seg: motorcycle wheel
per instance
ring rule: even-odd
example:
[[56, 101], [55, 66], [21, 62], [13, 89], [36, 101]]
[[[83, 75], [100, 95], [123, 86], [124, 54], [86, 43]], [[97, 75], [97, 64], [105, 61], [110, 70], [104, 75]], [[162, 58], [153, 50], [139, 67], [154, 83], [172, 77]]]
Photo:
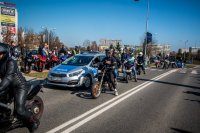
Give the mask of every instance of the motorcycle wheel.
[[96, 99], [97, 98], [100, 96], [101, 92], [101, 87], [99, 90], [100, 84], [100, 82], [99, 81], [95, 81], [97, 82], [93, 83], [91, 90], [91, 94], [92, 98]]
[[138, 74], [139, 76], [141, 73], [141, 69], [139, 67]]
[[39, 72], [43, 72], [44, 66], [45, 65], [40, 65], [42, 66], [39, 66], [38, 70]]
[[27, 74], [31, 72], [31, 67], [27, 65], [26, 67], [25, 65], [24, 72], [25, 73]]
[[32, 99], [27, 101], [26, 104], [26, 109], [31, 112], [32, 112], [34, 116], [38, 119], [40, 119], [43, 113], [44, 109], [44, 104], [42, 99], [38, 96], [34, 96]]
[[126, 79], [126, 83], [128, 83], [128, 74], [126, 74], [125, 81]]
[[139, 79], [135, 78], [135, 82], [139, 81], [137, 80]]

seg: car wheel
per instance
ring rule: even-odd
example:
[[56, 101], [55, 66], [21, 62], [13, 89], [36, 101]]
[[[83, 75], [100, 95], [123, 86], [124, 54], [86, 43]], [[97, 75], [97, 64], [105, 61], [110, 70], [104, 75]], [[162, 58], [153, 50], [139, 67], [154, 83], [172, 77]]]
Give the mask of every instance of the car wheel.
[[84, 79], [85, 83], [84, 81], [84, 86], [86, 89], [90, 88], [91, 84], [91, 78], [89, 76], [85, 76], [85, 81]]

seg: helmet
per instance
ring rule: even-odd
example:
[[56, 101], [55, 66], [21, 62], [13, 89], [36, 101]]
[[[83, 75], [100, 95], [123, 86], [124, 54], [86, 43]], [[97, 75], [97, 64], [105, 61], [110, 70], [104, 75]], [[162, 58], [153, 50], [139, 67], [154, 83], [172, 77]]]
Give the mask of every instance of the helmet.
[[14, 46], [12, 50], [13, 50], [12, 53], [13, 51], [12, 55], [13, 54], [12, 56], [16, 57], [14, 58], [19, 58], [20, 56], [21, 51], [19, 47], [20, 46]]
[[105, 49], [105, 52], [111, 52], [110, 49]]
[[139, 55], [143, 55], [143, 53], [141, 52], [139, 52]]
[[133, 55], [131, 59], [134, 60], [135, 60], [135, 57]]
[[7, 44], [1, 43], [0, 44], [0, 53], [5, 53], [9, 52], [9, 48]]
[[1, 43], [0, 44], [0, 53], [3, 53], [4, 54], [1, 60], [4, 59], [8, 58], [9, 56], [9, 48], [7, 44]]

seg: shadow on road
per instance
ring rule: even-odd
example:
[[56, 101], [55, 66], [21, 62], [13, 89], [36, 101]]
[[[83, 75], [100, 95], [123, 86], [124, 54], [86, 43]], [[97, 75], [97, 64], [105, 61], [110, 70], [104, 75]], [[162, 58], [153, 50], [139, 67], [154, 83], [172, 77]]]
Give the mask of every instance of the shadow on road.
[[193, 102], [196, 102], [200, 104], [200, 100], [195, 100], [187, 99], [183, 99], [185, 100]]
[[200, 87], [188, 85], [186, 85], [175, 83], [168, 82], [162, 81], [158, 81], [146, 79], [138, 78], [138, 80], [147, 81], [153, 81], [154, 82], [166, 84], [180, 86], [194, 89], [200, 89]]
[[46, 85], [43, 87], [54, 90], [66, 91], [69, 90], [67, 91], [72, 91], [71, 94], [75, 95], [81, 98], [88, 99], [92, 99], [90, 89], [80, 88], [82, 87], [78, 87], [74, 88], [76, 87], [72, 88], [68, 87], [63, 87], [51, 85]]
[[190, 94], [198, 96], [200, 96], [200, 93], [198, 92], [188, 91], [184, 91], [186, 92], [182, 92], [185, 93]]
[[86, 89], [88, 90], [81, 88], [76, 88], [78, 89], [74, 89], [71, 93], [71, 94], [75, 94], [77, 96], [81, 98], [88, 99], [92, 99], [91, 93], [90, 89]]
[[174, 128], [169, 128], [174, 131], [172, 132], [175, 133], [192, 133], [192, 132], [180, 129]]

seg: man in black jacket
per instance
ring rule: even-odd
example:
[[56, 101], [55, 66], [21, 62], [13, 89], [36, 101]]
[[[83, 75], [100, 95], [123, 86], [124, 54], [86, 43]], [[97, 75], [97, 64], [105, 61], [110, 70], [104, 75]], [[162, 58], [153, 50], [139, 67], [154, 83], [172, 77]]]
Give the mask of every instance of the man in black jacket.
[[105, 50], [106, 56], [102, 61], [103, 65], [111, 69], [108, 70], [110, 70], [108, 74], [109, 74], [109, 79], [114, 89], [115, 94], [117, 97], [118, 93], [118, 92], [116, 88], [117, 87], [114, 80], [114, 71], [116, 63], [116, 61], [114, 57], [112, 56], [112, 52], [108, 49]]
[[27, 94], [28, 89], [27, 91], [28, 85], [27, 87], [26, 79], [23, 77], [21, 72], [20, 72], [18, 67], [16, 61], [9, 57], [9, 48], [7, 44], [0, 43], [0, 77], [1, 81], [0, 86], [0, 97], [6, 95], [9, 91], [13, 91], [14, 93], [16, 109], [16, 112], [19, 118], [20, 119], [25, 123], [30, 123], [26, 126], [28, 127], [30, 132], [33, 132], [38, 128], [39, 124], [39, 120], [33, 117], [33, 114], [25, 109], [25, 105]]

